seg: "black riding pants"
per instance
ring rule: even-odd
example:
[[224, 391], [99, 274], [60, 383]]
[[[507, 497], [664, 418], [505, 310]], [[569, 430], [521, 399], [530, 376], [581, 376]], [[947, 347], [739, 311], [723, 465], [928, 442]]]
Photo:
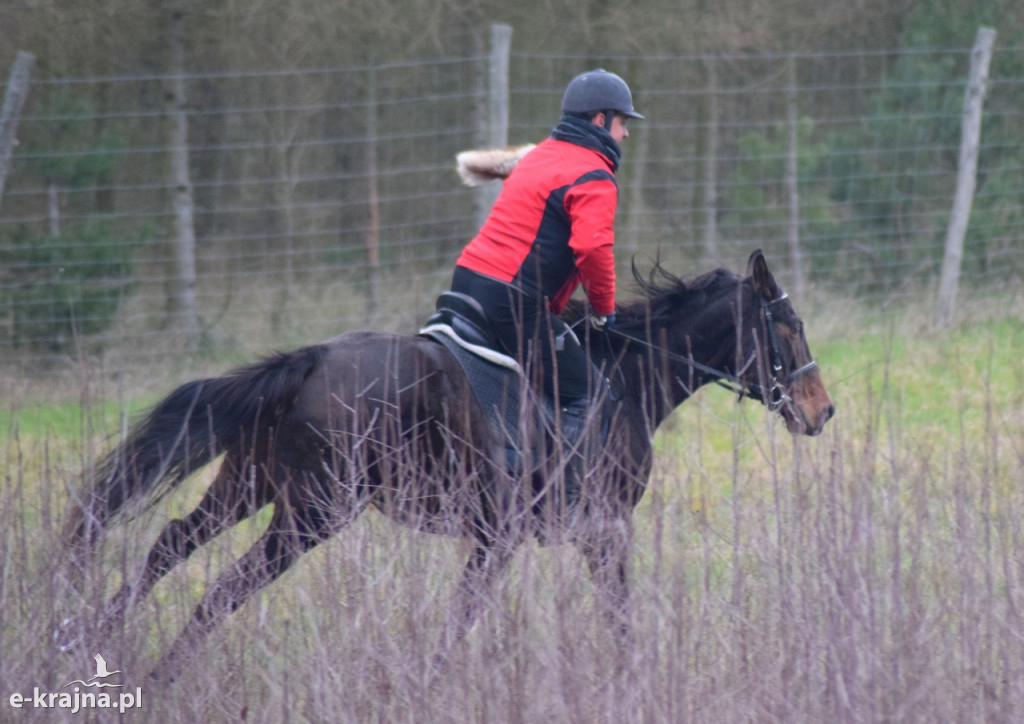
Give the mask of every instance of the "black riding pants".
[[535, 384], [563, 406], [583, 402], [591, 396], [591, 364], [587, 354], [576, 336], [566, 323], [549, 311], [542, 300], [533, 298], [510, 285], [461, 267], [456, 267], [452, 282], [452, 290], [472, 297], [481, 304], [505, 352], [518, 361]]

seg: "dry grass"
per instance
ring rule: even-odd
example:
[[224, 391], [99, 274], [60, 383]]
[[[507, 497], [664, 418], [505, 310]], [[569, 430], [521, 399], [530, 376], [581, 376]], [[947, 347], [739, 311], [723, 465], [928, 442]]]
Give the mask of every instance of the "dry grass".
[[[1011, 721], [1024, 719], [1024, 536], [1019, 525], [1024, 477], [1024, 336], [1015, 317], [992, 317], [948, 337], [908, 331], [905, 320], [856, 329], [826, 322], [822, 338], [811, 335], [840, 412], [821, 438], [793, 440], [755, 404], [736, 405], [722, 390], [708, 389], [681, 409], [658, 438], [659, 458], [649, 493], [637, 511], [632, 646], [619, 648], [596, 613], [592, 586], [573, 548], [526, 546], [496, 591], [489, 609], [438, 678], [429, 665], [443, 618], [468, 549], [464, 543], [411, 532], [371, 513], [309, 556], [215, 631], [178, 683], [156, 689], [142, 676], [188, 618], [205, 585], [259, 533], [259, 520], [217, 541], [169, 576], [102, 650], [107, 660], [125, 672], [125, 684], [143, 687], [143, 711], [126, 713], [125, 720], [173, 722], [740, 722]], [[142, 556], [164, 520], [193, 504], [205, 481], [199, 478], [152, 515], [112, 536], [85, 601], [71, 598], [54, 544], [66, 487], [102, 443], [84, 426], [85, 435], [10, 436], [4, 445], [0, 511], [0, 721], [14, 720], [8, 695], [38, 686], [52, 690], [92, 670], [92, 650], [60, 655], [49, 640], [55, 620], [93, 607]], [[61, 721], [61, 712], [21, 710], [17, 721]]]

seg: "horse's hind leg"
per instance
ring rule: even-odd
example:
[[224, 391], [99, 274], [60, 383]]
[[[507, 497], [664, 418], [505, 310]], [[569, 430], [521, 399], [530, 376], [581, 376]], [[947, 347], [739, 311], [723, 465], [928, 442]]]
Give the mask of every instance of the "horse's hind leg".
[[275, 501], [274, 515], [265, 534], [208, 589], [189, 622], [162, 659], [149, 675], [151, 679], [170, 681], [177, 677], [186, 661], [200, 641], [223, 619], [240, 607], [249, 597], [279, 577], [302, 555], [321, 543], [357, 517], [365, 505], [365, 499], [354, 497], [341, 501], [325, 495], [314, 504], [308, 502], [296, 508], [283, 501]]
[[229, 454], [224, 460], [216, 478], [196, 508], [184, 518], [172, 520], [166, 525], [152, 547], [142, 568], [135, 576], [128, 577], [104, 608], [98, 626], [101, 635], [110, 632], [119, 624], [130, 607], [146, 596], [160, 579], [200, 547], [231, 527], [253, 515], [270, 502], [272, 495], [263, 470], [255, 466], [249, 471], [243, 470], [237, 455]]

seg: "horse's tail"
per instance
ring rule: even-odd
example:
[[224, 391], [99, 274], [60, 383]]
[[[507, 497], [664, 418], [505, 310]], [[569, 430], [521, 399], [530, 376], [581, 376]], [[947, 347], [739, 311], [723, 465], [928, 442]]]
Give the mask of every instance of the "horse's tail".
[[153, 407], [143, 419], [135, 425], [122, 443], [103, 457], [89, 476], [80, 494], [72, 499], [65, 534], [69, 546], [80, 550], [90, 547], [119, 513], [134, 512], [153, 504], [221, 452], [241, 441], [244, 435], [261, 435], [289, 410], [302, 383], [324, 355], [326, 346], [317, 345], [271, 356], [251, 365], [239, 368], [219, 378], [197, 380], [182, 385]]

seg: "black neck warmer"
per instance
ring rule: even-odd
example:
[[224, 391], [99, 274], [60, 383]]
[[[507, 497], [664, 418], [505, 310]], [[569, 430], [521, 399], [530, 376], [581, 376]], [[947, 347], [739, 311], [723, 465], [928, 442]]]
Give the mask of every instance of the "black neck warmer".
[[617, 170], [621, 157], [621, 148], [611, 136], [607, 130], [587, 120], [569, 115], [564, 115], [553, 130], [551, 135], [554, 139], [568, 142], [594, 150], [604, 155], [611, 161], [613, 174]]

